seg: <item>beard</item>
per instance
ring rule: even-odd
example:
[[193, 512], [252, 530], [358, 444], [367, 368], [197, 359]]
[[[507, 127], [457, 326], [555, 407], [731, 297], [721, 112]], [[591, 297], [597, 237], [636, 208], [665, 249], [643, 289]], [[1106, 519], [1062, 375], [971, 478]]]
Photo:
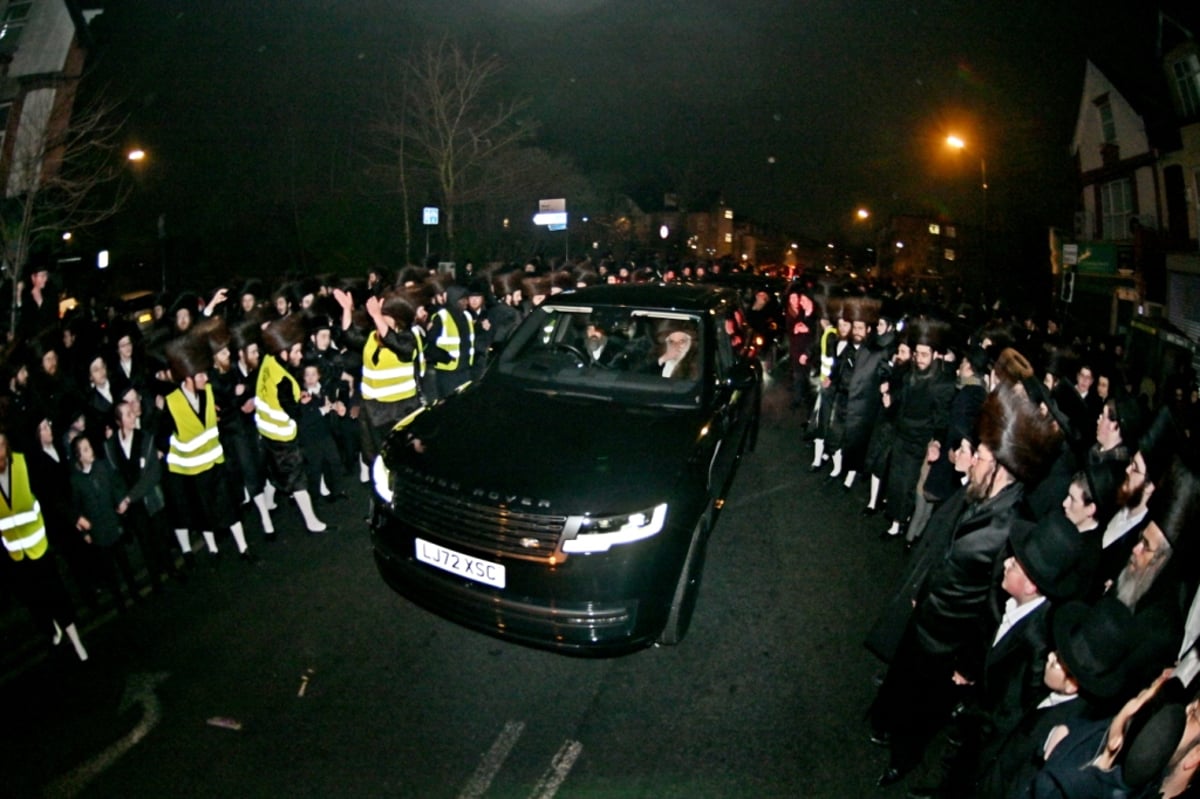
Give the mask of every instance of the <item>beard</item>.
[[1119, 601], [1133, 611], [1137, 604], [1147, 593], [1169, 558], [1169, 552], [1165, 552], [1163, 556], [1154, 558], [1146, 568], [1140, 569], [1135, 568], [1132, 561], [1128, 563], [1118, 576], [1115, 587], [1116, 595]]
[[1144, 480], [1135, 490], [1128, 487], [1128, 481], [1124, 481], [1118, 490], [1116, 497], [1117, 507], [1131, 509], [1141, 505], [1146, 484]]
[[968, 500], [976, 502], [984, 501], [990, 497], [996, 474], [996, 468], [994, 464], [981, 479], [977, 481], [969, 474], [965, 493]]
[[605, 339], [589, 337], [585, 339], [585, 346], [589, 354], [594, 356], [601, 351], [605, 343]]

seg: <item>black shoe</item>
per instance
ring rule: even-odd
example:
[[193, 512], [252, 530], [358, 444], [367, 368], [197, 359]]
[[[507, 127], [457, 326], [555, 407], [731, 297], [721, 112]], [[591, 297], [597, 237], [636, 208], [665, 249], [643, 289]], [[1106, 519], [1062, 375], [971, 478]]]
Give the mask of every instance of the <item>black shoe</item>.
[[253, 551], [248, 549], [242, 552], [241, 552], [239, 556], [242, 561], [255, 566], [259, 561], [259, 556]]
[[325, 523], [324, 529], [320, 530], [306, 530], [310, 535], [317, 536], [335, 532], [337, 529], [337, 525], [330, 523]]
[[896, 784], [904, 778], [905, 773], [894, 767], [889, 766], [877, 780], [877, 787], [884, 788]]
[[810, 466], [808, 470], [811, 473], [815, 473], [819, 472], [823, 469], [823, 465], [818, 465], [814, 466]]
[[886, 671], [881, 670], [874, 673], [871, 678], [871, 682], [874, 687], [878, 688], [882, 686], [886, 677]]
[[860, 515], [864, 517], [874, 517], [878, 512], [879, 509], [867, 506], [860, 511]]
[[276, 543], [279, 539], [277, 532], [272, 532], [268, 533], [264, 533], [263, 538], [265, 542], [270, 543]]
[[890, 733], [874, 731], [869, 735], [869, 741], [876, 746], [885, 747], [890, 747]]
[[884, 529], [880, 534], [880, 539], [884, 541], [903, 540], [902, 531], [891, 532], [891, 527]]

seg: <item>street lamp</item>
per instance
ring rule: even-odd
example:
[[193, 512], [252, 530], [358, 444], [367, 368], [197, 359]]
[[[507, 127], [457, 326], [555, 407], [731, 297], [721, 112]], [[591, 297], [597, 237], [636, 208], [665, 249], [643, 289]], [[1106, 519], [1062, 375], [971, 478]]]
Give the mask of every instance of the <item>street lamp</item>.
[[[986, 162], [985, 158], [980, 153], [980, 167], [982, 199], [981, 240], [982, 259], [985, 273], [987, 269], [988, 253], [988, 186]], [[955, 134], [949, 134], [946, 139], [946, 145], [956, 150], [963, 151], [968, 149], [966, 141]]]

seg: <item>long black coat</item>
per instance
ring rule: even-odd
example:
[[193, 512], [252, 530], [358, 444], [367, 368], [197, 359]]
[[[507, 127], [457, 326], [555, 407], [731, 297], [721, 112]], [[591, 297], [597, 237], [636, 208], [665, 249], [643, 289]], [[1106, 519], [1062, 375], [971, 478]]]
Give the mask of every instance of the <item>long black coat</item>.
[[842, 360], [853, 360], [853, 368], [839, 370], [831, 431], [832, 447], [846, 450], [846, 469], [857, 469], [861, 467], [871, 433], [882, 406], [880, 385], [887, 372], [887, 351], [869, 339], [850, 358], [848, 350], [843, 352]]
[[1021, 484], [1013, 483], [994, 497], [969, 507], [959, 519], [947, 557], [931, 571], [924, 594], [917, 605], [914, 622], [921, 645], [929, 652], [955, 655], [957, 670], [969, 678], [979, 678], [982, 665], [982, 656], [996, 628], [999, 616], [997, 586], [1010, 531], [1018, 518], [1023, 492]]
[[922, 467], [925, 462], [927, 446], [932, 441], [944, 442], [947, 434], [950, 405], [955, 392], [954, 382], [945, 372], [941, 361], [935, 361], [925, 373], [914, 369], [909, 370], [893, 408], [895, 430], [888, 481], [888, 513], [892, 519], [905, 520], [911, 517], [915, 506], [915, 492]]

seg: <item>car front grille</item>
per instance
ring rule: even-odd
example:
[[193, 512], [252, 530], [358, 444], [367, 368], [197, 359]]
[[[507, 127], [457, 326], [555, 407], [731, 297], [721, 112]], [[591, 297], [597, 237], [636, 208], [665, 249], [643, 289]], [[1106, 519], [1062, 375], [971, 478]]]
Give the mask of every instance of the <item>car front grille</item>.
[[[488, 504], [479, 502], [458, 492], [419, 481], [413, 474], [402, 471], [393, 475], [393, 500], [390, 511], [408, 526], [444, 542], [450, 547], [455, 544], [532, 561], [549, 562], [555, 557], [566, 520], [565, 516], [516, 511], [501, 504]], [[564, 555], [557, 553], [557, 559], [561, 561]]]

